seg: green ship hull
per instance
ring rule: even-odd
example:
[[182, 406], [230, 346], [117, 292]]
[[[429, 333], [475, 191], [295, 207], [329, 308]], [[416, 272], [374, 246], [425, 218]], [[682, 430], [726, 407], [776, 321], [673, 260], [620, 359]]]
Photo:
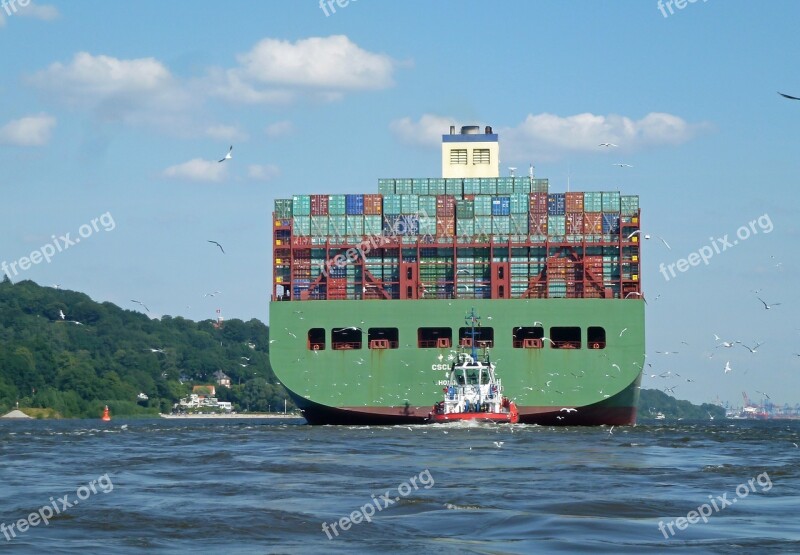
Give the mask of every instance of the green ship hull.
[[[519, 410], [521, 423], [549, 425], [634, 425], [645, 353], [644, 306], [642, 299], [480, 299], [312, 301], [302, 303], [278, 301], [270, 302], [271, 341], [270, 352], [272, 368], [310, 424], [392, 424], [425, 422], [434, 403], [442, 399], [443, 364], [447, 364], [452, 348], [421, 348], [417, 346], [418, 327], [451, 327], [456, 337], [466, 315], [473, 307], [482, 317], [482, 326], [494, 328], [494, 346], [490, 351], [507, 396], [514, 400]], [[321, 327], [330, 338], [331, 330], [353, 326], [366, 334], [370, 328], [398, 328], [399, 336], [398, 349], [369, 349], [365, 340], [361, 349], [332, 350], [329, 342], [320, 350], [312, 350], [308, 330]], [[538, 321], [548, 334], [551, 327], [579, 327], [582, 331], [580, 348], [558, 349], [544, 341], [544, 348], [514, 348], [513, 329], [520, 326], [530, 326]], [[603, 327], [606, 339], [600, 349], [587, 343], [588, 327]]]

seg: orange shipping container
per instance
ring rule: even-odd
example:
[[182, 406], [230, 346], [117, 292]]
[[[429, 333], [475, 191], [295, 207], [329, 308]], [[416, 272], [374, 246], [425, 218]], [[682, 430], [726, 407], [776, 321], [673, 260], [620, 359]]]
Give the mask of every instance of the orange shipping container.
[[584, 215], [584, 220], [583, 233], [587, 235], [595, 235], [602, 234], [602, 212], [586, 212]]
[[382, 215], [382, 194], [364, 194], [364, 215]]
[[542, 213], [531, 212], [529, 223], [529, 232], [534, 235], [546, 235], [548, 228], [548, 215], [545, 207], [545, 211]]
[[566, 234], [571, 235], [579, 235], [583, 234], [583, 216], [582, 212], [570, 213], [568, 207], [565, 221], [566, 227]]
[[437, 195], [436, 206], [436, 215], [444, 217], [455, 217], [455, 197], [450, 195]]
[[530, 194], [530, 212], [538, 214], [547, 214], [548, 210], [548, 193], [535, 192]]
[[[582, 213], [584, 209], [584, 196], [583, 192], [566, 192], [565, 195], [566, 209], [566, 213]], [[567, 231], [568, 235], [571, 231]]]
[[455, 217], [437, 217], [436, 222], [436, 233], [437, 237], [453, 237], [455, 234]]
[[328, 211], [329, 199], [328, 195], [311, 195], [310, 201], [311, 205], [311, 215], [315, 215], [320, 216], [328, 215]]

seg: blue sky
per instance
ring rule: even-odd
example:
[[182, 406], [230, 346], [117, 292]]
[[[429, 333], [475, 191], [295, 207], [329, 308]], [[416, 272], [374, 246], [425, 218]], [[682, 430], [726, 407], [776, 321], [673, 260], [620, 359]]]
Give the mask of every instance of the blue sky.
[[[508, 2], [354, 0], [326, 16], [317, 1], [223, 2], [37, 2], [23, 8], [17, 0], [0, 18], [0, 157], [3, 197], [0, 221], [0, 260], [10, 264], [69, 232], [73, 240], [95, 219], [97, 227], [77, 244], [11, 277], [64, 286], [136, 310], [130, 299], [144, 300], [153, 313], [211, 319], [219, 307], [224, 317], [267, 319], [271, 273], [270, 216], [274, 199], [297, 193], [376, 193], [378, 177], [437, 176], [440, 170], [439, 137], [450, 124], [492, 125], [500, 135], [502, 165], [524, 168], [534, 162], [538, 177], [549, 177], [553, 191], [574, 190], [617, 190], [641, 196], [644, 230], [653, 235], [643, 252], [648, 354], [653, 373], [678, 372], [682, 378], [644, 379], [645, 387], [673, 387], [675, 396], [698, 402], [718, 398], [740, 404], [741, 390], [765, 392], [779, 404], [800, 402], [800, 356], [796, 274], [800, 102], [781, 98], [776, 91], [800, 96], [798, 68], [800, 3], [699, 0], [664, 16], [655, 1]], [[667, 281], [658, 269], [718, 241], [761, 217], [747, 238]], [[714, 332], [724, 339], [766, 343], [754, 355], [741, 347], [715, 348]], [[766, 301], [783, 304], [765, 311], [754, 291]], [[233, 160], [217, 163], [233, 143]], [[620, 144], [615, 150], [596, 147], [605, 140]], [[219, 240], [227, 254], [206, 242]]]

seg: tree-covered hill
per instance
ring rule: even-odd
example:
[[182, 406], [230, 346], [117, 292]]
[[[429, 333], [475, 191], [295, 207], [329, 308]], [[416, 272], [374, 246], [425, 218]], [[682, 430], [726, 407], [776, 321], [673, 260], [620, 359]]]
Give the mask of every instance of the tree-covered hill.
[[668, 419], [673, 420], [679, 418], [687, 420], [708, 420], [712, 417], [722, 420], [725, 416], [725, 408], [716, 405], [707, 403], [697, 406], [686, 400], [679, 400], [659, 390], [651, 389], [641, 389], [638, 413], [639, 420], [651, 420], [660, 412]]
[[[50, 408], [67, 417], [97, 417], [106, 403], [116, 415], [170, 412], [173, 404], [191, 392], [192, 385], [215, 384], [213, 374], [219, 370], [231, 377], [232, 388], [216, 387], [219, 401], [231, 401], [238, 410], [263, 411], [283, 406], [286, 393], [273, 374], [269, 361], [269, 328], [260, 321], [229, 320], [218, 330], [212, 321], [195, 322], [179, 317], [163, 316], [159, 321], [139, 312], [122, 309], [111, 303], [96, 303], [85, 294], [40, 286], [30, 280], [14, 284], [6, 277], [0, 285], [0, 414], [16, 406]], [[138, 399], [140, 392], [148, 397], [147, 401]]]

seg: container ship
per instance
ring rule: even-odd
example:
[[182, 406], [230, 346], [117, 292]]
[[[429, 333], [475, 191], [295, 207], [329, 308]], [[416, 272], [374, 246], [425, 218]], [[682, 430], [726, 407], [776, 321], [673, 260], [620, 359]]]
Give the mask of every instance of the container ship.
[[[640, 212], [638, 196], [613, 191], [552, 193], [547, 179], [529, 176], [499, 176], [499, 140], [490, 127], [465, 126], [442, 136], [442, 177], [378, 179], [377, 194], [294, 195], [291, 199], [276, 199], [273, 217], [273, 283], [270, 303], [271, 365], [310, 424], [381, 424], [424, 423], [433, 404], [440, 400], [447, 373], [459, 349], [476, 346], [490, 351], [507, 396], [517, 405], [520, 423], [551, 425], [634, 425], [645, 353], [644, 307], [640, 275]], [[464, 317], [473, 311], [482, 317], [474, 334]]]

